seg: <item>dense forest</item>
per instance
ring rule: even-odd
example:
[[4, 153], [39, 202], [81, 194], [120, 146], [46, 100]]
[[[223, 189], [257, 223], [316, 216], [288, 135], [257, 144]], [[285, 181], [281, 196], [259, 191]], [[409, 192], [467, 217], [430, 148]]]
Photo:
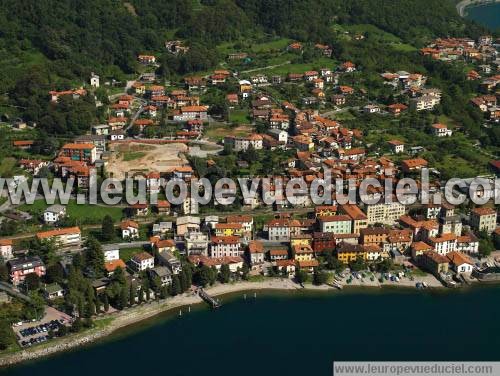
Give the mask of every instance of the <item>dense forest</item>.
[[[0, 0], [0, 91], [6, 94], [0, 102], [19, 109], [25, 120], [39, 123], [48, 134], [79, 134], [88, 129], [89, 125], [100, 120], [92, 100], [63, 102], [60, 106], [50, 106], [47, 91], [81, 86], [88, 78], [91, 71], [96, 71], [106, 79], [125, 80], [125, 74], [138, 72], [137, 54], [155, 52], [161, 65], [158, 72], [165, 78], [213, 68], [224, 56], [219, 56], [215, 46], [224, 42], [250, 41], [263, 35], [278, 36], [314, 43], [321, 42], [333, 45], [336, 57], [361, 62], [368, 68], [397, 68], [394, 63], [415, 59], [414, 55], [390, 56], [373, 44], [373, 57], [367, 56], [366, 51], [357, 51], [356, 47], [338, 43], [332, 24], [372, 24], [401, 38], [405, 42], [420, 48], [435, 36], [476, 36], [484, 32], [483, 28], [459, 17], [451, 0], [304, 0], [300, 1], [282, 0], [156, 0], [50, 0], [28, 1]], [[174, 56], [165, 52], [164, 41], [173, 38], [183, 38], [190, 46], [189, 52], [180, 56]]]
[[[332, 42], [331, 23], [369, 23], [394, 34], [406, 41], [418, 45], [436, 35], [466, 35], [474, 36], [481, 32], [481, 28], [457, 16], [452, 0], [348, 0], [305, 0], [301, 1], [279, 0], [199, 0], [201, 2], [180, 0], [132, 0], [125, 2], [118, 0], [51, 0], [29, 1], [0, 0], [0, 58], [5, 68], [0, 75], [0, 81], [4, 87], [12, 86], [17, 78], [25, 69], [12, 73], [16, 66], [23, 68], [30, 64], [48, 66], [51, 74], [68, 79], [86, 77], [92, 69], [111, 74], [120, 71], [129, 73], [134, 71], [137, 54], [149, 51], [160, 51], [167, 36], [177, 36], [187, 39], [196, 46], [192, 53], [194, 58], [205, 53], [204, 49], [224, 41], [229, 41], [263, 32], [303, 40]], [[197, 64], [187, 62], [178, 69], [183, 71], [200, 68]]]

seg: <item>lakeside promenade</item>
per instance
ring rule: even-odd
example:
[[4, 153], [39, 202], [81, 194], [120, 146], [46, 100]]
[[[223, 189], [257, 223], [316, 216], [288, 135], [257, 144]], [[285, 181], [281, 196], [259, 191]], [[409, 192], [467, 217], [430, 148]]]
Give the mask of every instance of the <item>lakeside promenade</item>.
[[[0, 356], [0, 368], [44, 357], [90, 344], [106, 337], [116, 332], [120, 329], [154, 317], [160, 314], [198, 304], [205, 304], [199, 296], [193, 292], [189, 292], [158, 302], [154, 301], [120, 311], [101, 315], [95, 319], [98, 324], [95, 328], [82, 332], [55, 339], [42, 345]], [[217, 284], [206, 289], [211, 296], [220, 296], [229, 294], [249, 292], [249, 294], [260, 290], [291, 291], [295, 290], [333, 292], [338, 290], [328, 285], [315, 286], [307, 283], [304, 288], [290, 279], [267, 278], [263, 281], [255, 282], [246, 281], [232, 284]], [[382, 284], [378, 280], [372, 281], [367, 279], [362, 282], [355, 279], [351, 285], [343, 284], [345, 288], [353, 287], [370, 289], [388, 286], [403, 288], [415, 288], [415, 282], [408, 279], [403, 279], [399, 282], [386, 281]], [[416, 278], [416, 280], [426, 282], [429, 287], [445, 289], [439, 281], [431, 275]], [[104, 325], [99, 325], [100, 320]]]

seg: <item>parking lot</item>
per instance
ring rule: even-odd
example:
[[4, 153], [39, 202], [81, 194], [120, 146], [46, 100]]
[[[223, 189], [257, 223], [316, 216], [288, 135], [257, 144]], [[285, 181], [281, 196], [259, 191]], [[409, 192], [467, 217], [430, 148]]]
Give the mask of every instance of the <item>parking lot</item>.
[[39, 321], [23, 322], [17, 323], [12, 326], [18, 342], [21, 347], [29, 347], [36, 344], [42, 343], [50, 339], [49, 334], [51, 332], [57, 332], [62, 325], [71, 326], [71, 317], [51, 307], [48, 307], [43, 318]]

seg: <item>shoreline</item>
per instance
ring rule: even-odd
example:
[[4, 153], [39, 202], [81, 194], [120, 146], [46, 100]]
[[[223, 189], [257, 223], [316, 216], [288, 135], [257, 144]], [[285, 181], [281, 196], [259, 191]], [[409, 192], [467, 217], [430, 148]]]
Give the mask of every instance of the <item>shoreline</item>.
[[500, 3], [500, 0], [461, 0], [456, 6], [457, 11], [458, 13], [461, 17], [465, 17], [467, 16], [466, 9], [471, 6], [476, 6], [487, 5], [496, 3]]
[[[50, 356], [68, 350], [73, 350], [96, 342], [105, 339], [119, 330], [172, 311], [175, 309], [187, 307], [192, 305], [205, 304], [202, 299], [192, 293], [185, 293], [158, 303], [154, 301], [120, 311], [109, 314], [104, 314], [96, 318], [95, 322], [112, 319], [111, 322], [103, 327], [93, 328], [83, 332], [69, 335], [29, 349], [12, 352], [0, 357], [0, 368], [4, 368]], [[293, 291], [314, 292], [341, 292], [336, 288], [326, 285], [316, 286], [309, 284], [304, 288], [288, 279], [272, 279], [267, 281], [251, 282], [246, 281], [233, 284], [219, 284], [206, 289], [211, 296], [225, 296], [240, 293], [262, 291], [289, 292]], [[415, 290], [414, 281], [410, 283], [390, 283], [376, 284], [378, 283], [344, 285], [345, 291], [354, 290], [358, 293], [362, 291], [367, 291], [386, 288], [393, 291]], [[451, 290], [439, 284], [431, 284], [427, 290], [436, 291], [442, 291]], [[479, 285], [479, 282], [467, 287]], [[485, 283], [481, 285], [490, 285]]]

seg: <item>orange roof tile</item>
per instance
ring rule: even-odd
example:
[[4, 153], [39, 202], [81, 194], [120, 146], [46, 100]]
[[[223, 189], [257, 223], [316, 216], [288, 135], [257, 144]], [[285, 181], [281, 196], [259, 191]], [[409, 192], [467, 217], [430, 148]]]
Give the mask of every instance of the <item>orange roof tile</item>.
[[67, 235], [76, 233], [80, 234], [81, 232], [79, 228], [79, 227], [74, 226], [76, 227], [61, 228], [47, 231], [39, 232], [36, 235], [38, 239], [46, 239], [55, 236]]

